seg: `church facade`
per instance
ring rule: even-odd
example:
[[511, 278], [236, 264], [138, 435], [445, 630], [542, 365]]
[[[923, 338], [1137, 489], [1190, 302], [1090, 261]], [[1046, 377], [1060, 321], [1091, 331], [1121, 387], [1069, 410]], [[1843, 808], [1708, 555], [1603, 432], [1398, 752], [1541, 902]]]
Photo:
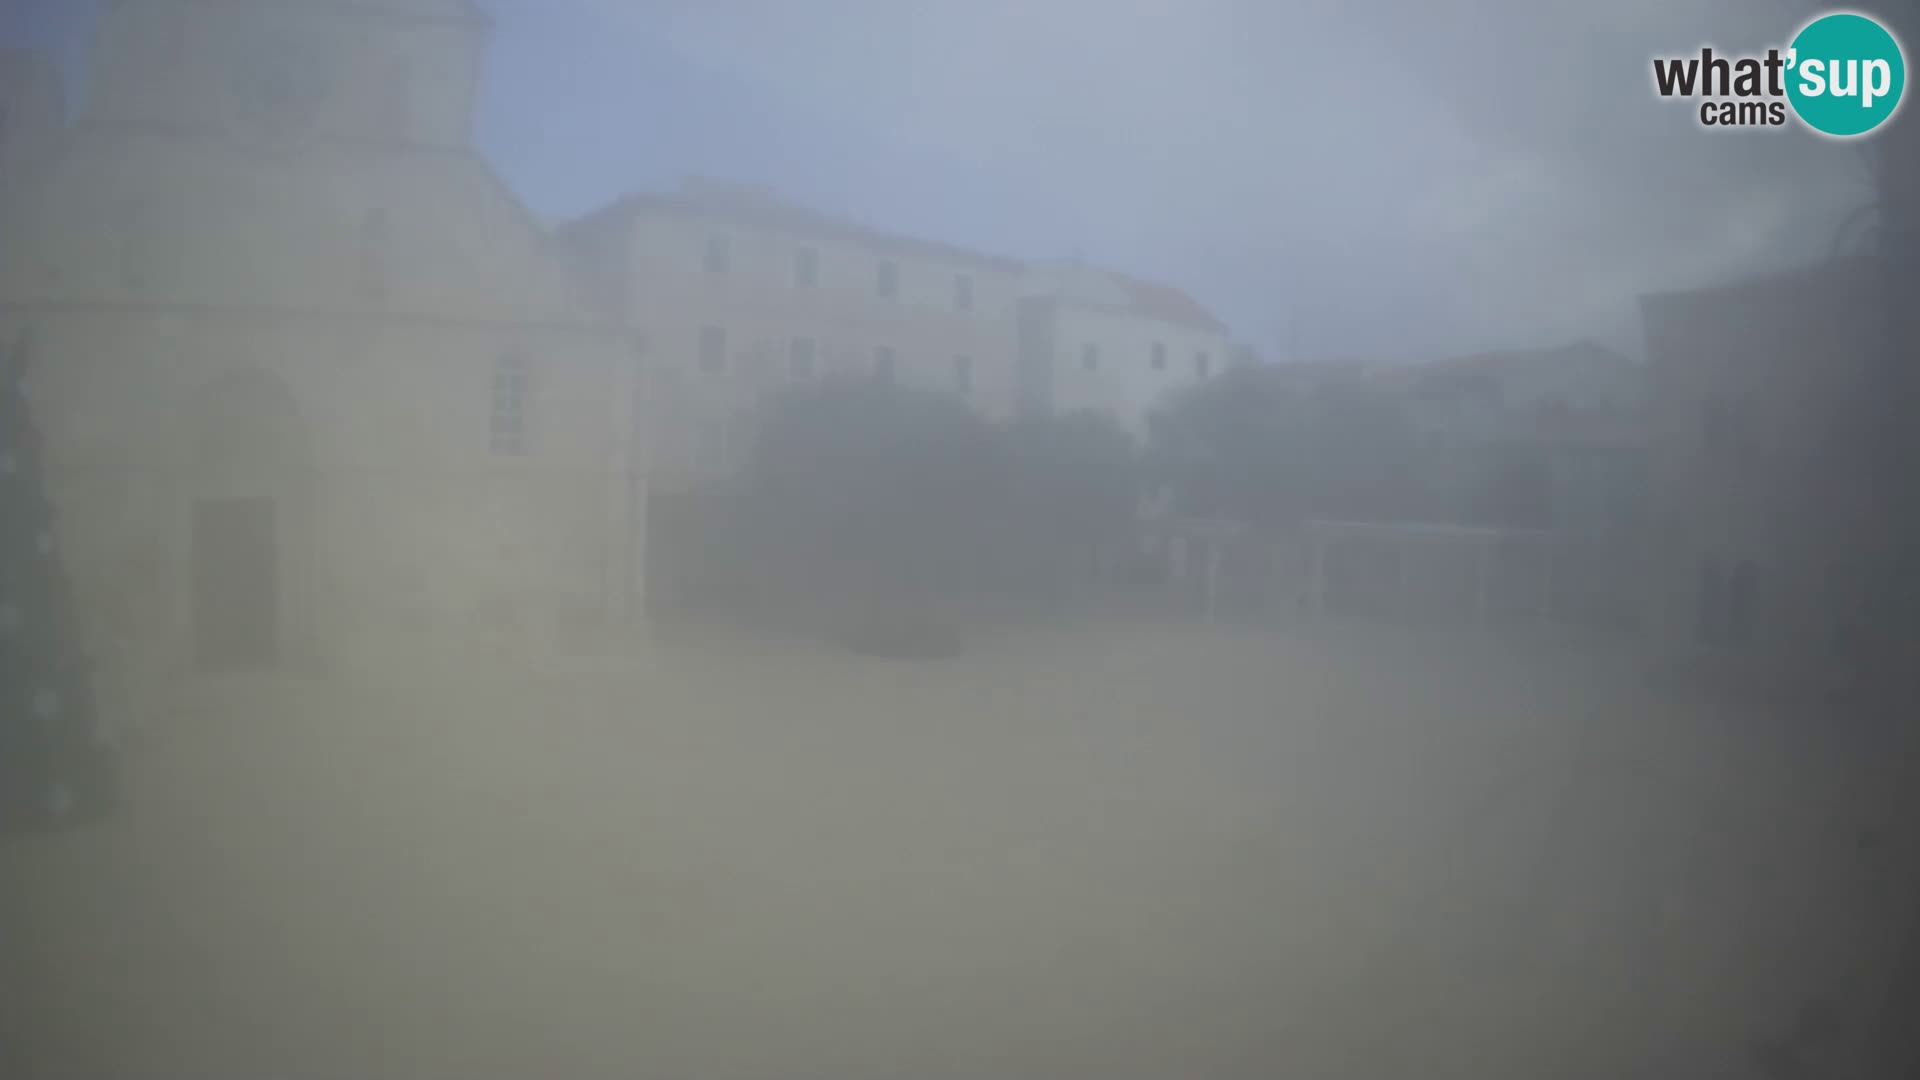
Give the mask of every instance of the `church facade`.
[[480, 12], [460, 0], [291, 0], [243, 5], [192, 0], [116, 0], [102, 6], [87, 106], [71, 125], [36, 123], [31, 102], [8, 108], [10, 126], [56, 131], [35, 153], [8, 155], [0, 208], [0, 338], [31, 341], [30, 394], [83, 628], [110, 677], [142, 681], [198, 670], [342, 671], [492, 647], [523, 652], [566, 625], [619, 619], [637, 608], [646, 465], [634, 352], [553, 250], [547, 233], [475, 152], [468, 133], [489, 27]]

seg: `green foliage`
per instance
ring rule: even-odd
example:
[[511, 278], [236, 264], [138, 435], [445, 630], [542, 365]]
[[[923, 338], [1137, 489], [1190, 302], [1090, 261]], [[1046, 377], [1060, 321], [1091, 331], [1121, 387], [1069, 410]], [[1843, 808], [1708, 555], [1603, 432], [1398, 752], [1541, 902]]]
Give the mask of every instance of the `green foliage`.
[[98, 819], [114, 805], [116, 788], [110, 755], [96, 737], [89, 668], [75, 629], [68, 587], [54, 538], [52, 508], [43, 484], [39, 438], [30, 417], [24, 386], [29, 344], [24, 337], [0, 363], [0, 831], [42, 828]]
[[1488, 463], [1489, 472], [1472, 509], [1478, 519], [1500, 525], [1514, 527], [1544, 527], [1551, 523], [1553, 499], [1553, 478], [1549, 463], [1536, 448], [1508, 446], [1499, 449]]
[[1301, 515], [1305, 505], [1313, 463], [1311, 413], [1299, 391], [1260, 368], [1236, 368], [1176, 396], [1150, 418], [1150, 444], [1156, 478], [1174, 487], [1179, 511], [1196, 516], [1232, 518], [1263, 524], [1283, 524]]
[[1140, 490], [1139, 463], [1131, 437], [1108, 417], [1090, 411], [1062, 416], [1022, 419], [998, 431], [1004, 450], [1007, 478], [1002, 494], [1003, 533], [1012, 549], [1001, 562], [1002, 576], [1021, 589], [1062, 592], [1071, 590], [1097, 571], [1103, 551], [1128, 538]]
[[838, 379], [796, 388], [778, 400], [765, 418], [750, 470], [751, 510], [768, 564], [795, 567], [795, 572], [827, 575], [822, 584], [851, 588], [925, 589], [956, 575], [967, 561], [971, 540], [995, 514], [1002, 466], [990, 428], [961, 404], [942, 395], [856, 379]]
[[804, 596], [849, 611], [861, 634], [894, 641], [998, 597], [1018, 596], [1035, 601], [1053, 597], [1088, 574], [1103, 544], [1125, 537], [1137, 491], [1134, 448], [1124, 430], [1092, 414], [994, 426], [949, 395], [854, 378], [800, 386], [774, 402], [764, 419], [749, 473], [747, 526], [756, 539], [754, 562], [766, 588], [786, 597]]
[[1267, 526], [1286, 526], [1309, 516], [1373, 518], [1403, 515], [1412, 498], [1411, 471], [1416, 456], [1411, 427], [1392, 394], [1355, 378], [1330, 378], [1309, 382], [1280, 366], [1240, 366], [1178, 395], [1150, 418], [1151, 452], [1155, 476], [1175, 489], [1180, 513], [1239, 520]]

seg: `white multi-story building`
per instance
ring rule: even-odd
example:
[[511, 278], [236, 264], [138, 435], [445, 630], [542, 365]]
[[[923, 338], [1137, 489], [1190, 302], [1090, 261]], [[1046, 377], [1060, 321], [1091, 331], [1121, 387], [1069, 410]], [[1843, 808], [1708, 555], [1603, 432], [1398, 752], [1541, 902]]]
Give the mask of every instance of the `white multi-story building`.
[[[111, 652], [120, 637], [154, 667], [331, 667], [408, 654], [396, 638], [520, 640], [522, 630], [627, 614], [641, 597], [652, 492], [679, 486], [703, 463], [731, 468], [751, 441], [754, 411], [778, 387], [833, 372], [861, 373], [952, 393], [989, 418], [1013, 417], [1026, 405], [1017, 331], [1027, 277], [1020, 262], [879, 231], [735, 186], [695, 183], [673, 194], [632, 196], [550, 235], [475, 151], [469, 132], [490, 26], [468, 0], [285, 0], [270, 5], [149, 0], [103, 7], [84, 107], [69, 124], [54, 68], [38, 56], [0, 51], [0, 340], [32, 340], [30, 382], [63, 549], [87, 637]], [[1189, 380], [1227, 358], [1218, 323], [1180, 294], [1114, 276], [1055, 294], [1062, 348], [1093, 342], [1111, 370], [1059, 372], [1047, 396], [1065, 408], [1107, 408], [1136, 423], [1153, 390]]]
[[795, 205], [756, 188], [697, 179], [668, 194], [634, 194], [558, 230], [561, 243], [588, 273], [621, 319], [645, 368], [663, 479], [712, 478], [736, 470], [752, 444], [757, 409], [783, 387], [832, 374], [867, 375], [954, 394], [991, 419], [1011, 416], [1018, 404], [1014, 331], [1021, 264], [943, 244], [891, 234]]
[[1045, 413], [1092, 411], [1110, 415], [1135, 436], [1145, 437], [1149, 414], [1173, 392], [1207, 381], [1233, 361], [1232, 345], [1225, 325], [1194, 298], [1175, 288], [1072, 261], [1031, 264], [1023, 275], [1020, 338], [1023, 406], [1029, 411]]

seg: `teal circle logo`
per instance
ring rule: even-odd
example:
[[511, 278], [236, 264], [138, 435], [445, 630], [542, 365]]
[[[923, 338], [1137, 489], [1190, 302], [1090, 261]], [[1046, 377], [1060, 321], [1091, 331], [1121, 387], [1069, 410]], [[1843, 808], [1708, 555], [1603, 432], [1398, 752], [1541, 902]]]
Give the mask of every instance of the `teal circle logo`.
[[1854, 13], [1833, 13], [1814, 20], [1801, 30], [1790, 44], [1787, 96], [1799, 119], [1821, 133], [1838, 137], [1858, 136], [1874, 130], [1896, 112], [1904, 89], [1904, 56], [1893, 35], [1873, 19]]

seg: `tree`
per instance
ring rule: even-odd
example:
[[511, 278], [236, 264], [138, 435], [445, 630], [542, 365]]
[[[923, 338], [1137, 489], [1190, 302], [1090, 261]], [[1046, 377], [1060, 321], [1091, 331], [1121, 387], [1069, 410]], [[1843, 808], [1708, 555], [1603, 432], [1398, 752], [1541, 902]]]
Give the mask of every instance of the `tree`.
[[54, 537], [52, 509], [44, 488], [39, 440], [29, 414], [24, 384], [31, 343], [23, 334], [0, 367], [0, 544], [0, 831], [54, 828], [102, 819], [117, 803], [117, 781], [111, 753], [98, 722], [91, 690], [89, 664], [78, 641], [67, 583]]
[[1358, 379], [1339, 379], [1320, 386], [1310, 401], [1311, 497], [1316, 514], [1362, 520], [1392, 520], [1418, 516], [1414, 472], [1418, 456], [1413, 430], [1399, 398], [1392, 391]]
[[1512, 528], [1544, 528], [1552, 523], [1553, 508], [1552, 471], [1544, 450], [1538, 446], [1506, 444], [1495, 448], [1488, 461], [1489, 471], [1472, 508], [1475, 517], [1485, 523]]
[[1280, 365], [1236, 368], [1178, 395], [1152, 417], [1150, 425], [1154, 470], [1161, 482], [1172, 485], [1181, 513], [1286, 527], [1313, 515], [1380, 519], [1405, 516], [1411, 506], [1412, 433], [1396, 399], [1387, 391], [1343, 373], [1308, 380]]
[[1183, 514], [1244, 520], [1260, 524], [1288, 524], [1305, 513], [1310, 496], [1312, 429], [1305, 398], [1274, 368], [1237, 367], [1217, 378], [1178, 394], [1149, 418], [1152, 466], [1155, 479], [1173, 489], [1176, 509]]
[[1055, 593], [1082, 584], [1097, 573], [1116, 545], [1129, 537], [1139, 493], [1137, 455], [1132, 437], [1110, 417], [1090, 411], [1062, 415], [1024, 418], [998, 431], [1005, 482], [1001, 490], [1002, 552], [1002, 579], [1040, 587], [1043, 593]]
[[1110, 419], [1092, 413], [1022, 419], [1003, 426], [988, 423], [952, 396], [860, 379], [831, 379], [795, 388], [775, 401], [765, 418], [749, 470], [747, 531], [758, 544], [751, 561], [775, 595], [822, 614], [884, 629], [879, 637], [937, 636], [937, 628], [984, 604], [1054, 607], [1091, 579], [1114, 546], [1129, 537], [1138, 489], [1132, 437]]
[[854, 620], [854, 634], [932, 638], [954, 596], [976, 579], [982, 533], [994, 525], [1003, 466], [989, 426], [959, 402], [945, 395], [862, 379], [829, 379], [793, 389], [771, 404], [749, 467], [748, 527], [756, 540], [756, 565], [785, 596]]

